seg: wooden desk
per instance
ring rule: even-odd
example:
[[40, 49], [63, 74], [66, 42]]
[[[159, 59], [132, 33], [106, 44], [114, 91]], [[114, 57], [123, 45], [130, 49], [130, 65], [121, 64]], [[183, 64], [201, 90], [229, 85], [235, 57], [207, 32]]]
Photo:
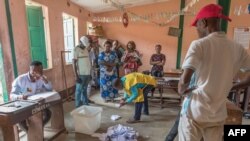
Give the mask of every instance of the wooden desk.
[[179, 94], [178, 97], [174, 98], [175, 97], [164, 97], [163, 95], [167, 93], [164, 93], [164, 89], [169, 89], [174, 90], [177, 94], [178, 89], [178, 85], [179, 77], [163, 77], [161, 78], [156, 78], [157, 80], [157, 87], [155, 87], [159, 89], [159, 97], [149, 97], [149, 101], [153, 102], [155, 103], [150, 105], [155, 106], [159, 106], [160, 108], [164, 108], [164, 104], [167, 103], [168, 103], [168, 105], [174, 104], [177, 105], [181, 103], [181, 97]]
[[[38, 117], [41, 115], [39, 114], [32, 114], [32, 109], [34, 109], [37, 105], [38, 107], [38, 103], [31, 102], [25, 101], [14, 101], [14, 102], [10, 102], [5, 104], [0, 105], [0, 125], [2, 129], [3, 136], [3, 140], [6, 141], [18, 141], [19, 139], [17, 128], [15, 125], [16, 124], [30, 117], [31, 117], [31, 123], [33, 123], [33, 117]], [[19, 107], [21, 108], [15, 107], [15, 103], [16, 103], [16, 105], [20, 104], [25, 106]], [[31, 127], [32, 131], [34, 127]], [[38, 140], [39, 141], [39, 138], [37, 138]]]
[[176, 70], [174, 71], [170, 71], [164, 72], [164, 77], [180, 77], [182, 73], [180, 70]]
[[[51, 130], [57, 131], [56, 132], [56, 134], [51, 138], [47, 140], [50, 140], [54, 138], [60, 134], [61, 132], [65, 131], [64, 120], [63, 110], [62, 103], [62, 99], [58, 100], [46, 103], [40, 103], [28, 101], [14, 101], [4, 104], [0, 105], [0, 126], [2, 130], [3, 136], [3, 141], [18, 141], [19, 139], [19, 134], [17, 129], [16, 124], [26, 119], [28, 119], [29, 123], [29, 129], [27, 135], [28, 141], [44, 141], [44, 130], [42, 120], [43, 122], [43, 110], [49, 107], [52, 113], [51, 122]], [[13, 107], [12, 110], [7, 110], [11, 105], [12, 107], [15, 102], [20, 103], [21, 107]], [[27, 106], [22, 106], [22, 105], [26, 105]]]

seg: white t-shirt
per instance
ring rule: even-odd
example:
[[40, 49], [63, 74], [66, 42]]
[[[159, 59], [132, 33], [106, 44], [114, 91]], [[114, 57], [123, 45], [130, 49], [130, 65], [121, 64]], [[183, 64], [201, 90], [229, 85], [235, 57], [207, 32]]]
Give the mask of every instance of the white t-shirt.
[[91, 69], [91, 65], [90, 61], [89, 54], [88, 50], [86, 49], [87, 48], [83, 49], [78, 46], [76, 46], [73, 51], [74, 59], [76, 59], [78, 64], [78, 69], [77, 67], [79, 75], [90, 75]]
[[227, 96], [232, 86], [232, 82], [234, 77], [240, 68], [245, 68], [250, 69], [250, 57], [246, 50], [240, 45], [228, 39], [227, 38], [224, 32], [216, 32], [210, 34], [206, 37], [196, 40], [192, 42], [185, 58], [182, 69], [189, 68], [194, 70], [196, 74], [196, 84], [198, 88], [192, 92], [190, 98], [185, 98], [183, 105], [183, 109], [186, 109], [187, 116], [197, 121], [202, 122], [212, 122], [223, 121], [227, 116], [226, 106], [226, 102]]

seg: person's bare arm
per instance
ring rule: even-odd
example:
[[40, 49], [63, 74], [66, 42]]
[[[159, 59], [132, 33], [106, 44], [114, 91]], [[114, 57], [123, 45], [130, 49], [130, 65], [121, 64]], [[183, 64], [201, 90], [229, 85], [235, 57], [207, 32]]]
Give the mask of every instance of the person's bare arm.
[[100, 60], [99, 65], [103, 65], [108, 67], [112, 67], [116, 66], [116, 63], [110, 63], [105, 61], [101, 61]]
[[116, 63], [115, 62], [114, 63], [110, 63], [106, 64], [110, 67], [112, 67], [116, 66]]
[[235, 83], [232, 88], [232, 90], [234, 90], [242, 88], [246, 88], [246, 87], [250, 86], [250, 75], [245, 79], [243, 80], [238, 83]]
[[123, 56], [122, 55], [121, 61], [127, 63], [129, 60], [130, 54], [126, 51]]
[[40, 77], [43, 82], [44, 82], [43, 87], [41, 90], [42, 91], [52, 91], [53, 89], [51, 82], [49, 82], [46, 76], [42, 74], [41, 73]]
[[181, 76], [181, 77], [178, 84], [178, 90], [179, 94], [183, 95], [184, 94], [185, 94], [190, 91], [192, 91], [187, 87], [189, 87], [190, 81], [192, 76], [194, 72], [192, 69], [186, 68]]
[[99, 64], [102, 65], [106, 66], [107, 67], [112, 67], [116, 66], [116, 65], [118, 62], [118, 60], [116, 60], [112, 62], [108, 62], [104, 60], [99, 60]]
[[73, 60], [73, 67], [76, 78], [77, 81], [79, 79], [78, 70], [77, 59], [73, 59], [72, 62]]
[[160, 61], [153, 61], [152, 57], [151, 55], [150, 61], [150, 65], [156, 65], [162, 62]]
[[87, 47], [86, 48], [89, 53], [90, 52], [92, 48], [92, 45], [91, 45]]
[[165, 56], [163, 59], [159, 64], [159, 65], [164, 66], [166, 61], [166, 60]]

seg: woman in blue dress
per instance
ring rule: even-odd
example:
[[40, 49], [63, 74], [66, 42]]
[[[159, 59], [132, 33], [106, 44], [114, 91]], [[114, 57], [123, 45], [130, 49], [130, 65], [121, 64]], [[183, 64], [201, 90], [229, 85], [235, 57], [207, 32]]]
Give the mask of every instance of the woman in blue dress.
[[105, 102], [110, 101], [108, 100], [114, 101], [114, 99], [117, 95], [118, 94], [118, 90], [113, 87], [113, 80], [114, 82], [117, 78], [117, 75], [116, 66], [118, 62], [118, 58], [115, 52], [111, 50], [112, 46], [112, 43], [109, 41], [105, 41], [107, 42], [104, 42], [105, 51], [101, 52], [98, 57], [98, 62], [100, 66], [100, 85], [101, 95]]

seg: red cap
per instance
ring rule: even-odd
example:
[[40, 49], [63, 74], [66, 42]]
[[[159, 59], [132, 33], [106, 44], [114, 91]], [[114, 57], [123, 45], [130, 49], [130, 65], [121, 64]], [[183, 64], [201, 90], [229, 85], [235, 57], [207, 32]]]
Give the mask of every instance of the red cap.
[[209, 18], [218, 17], [216, 18], [220, 18], [230, 21], [232, 20], [227, 16], [223, 15], [222, 12], [223, 8], [220, 6], [216, 4], [210, 4], [205, 6], [197, 13], [197, 14], [191, 25], [192, 26], [196, 26], [196, 24], [199, 19]]

